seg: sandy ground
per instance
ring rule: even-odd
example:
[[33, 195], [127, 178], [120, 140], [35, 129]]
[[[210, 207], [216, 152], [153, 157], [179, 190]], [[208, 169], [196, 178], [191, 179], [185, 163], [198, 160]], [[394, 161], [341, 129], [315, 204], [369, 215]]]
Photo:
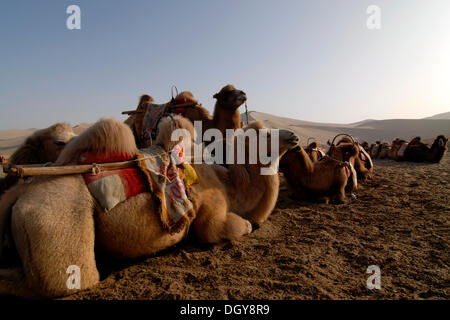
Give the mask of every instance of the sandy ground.
[[[103, 258], [98, 262], [102, 277], [101, 283], [96, 287], [71, 296], [64, 299], [450, 299], [449, 265], [450, 261], [450, 158], [448, 154], [441, 164], [424, 164], [398, 163], [388, 160], [375, 162], [375, 179], [360, 186], [357, 200], [344, 205], [328, 205], [298, 202], [290, 199], [290, 192], [283, 182], [276, 208], [268, 220], [261, 227], [239, 241], [227, 242], [216, 245], [198, 245], [193, 240], [189, 240], [155, 256], [133, 261], [109, 261]], [[381, 290], [369, 290], [366, 285], [367, 277], [366, 270], [369, 265], [378, 265], [381, 270]]]

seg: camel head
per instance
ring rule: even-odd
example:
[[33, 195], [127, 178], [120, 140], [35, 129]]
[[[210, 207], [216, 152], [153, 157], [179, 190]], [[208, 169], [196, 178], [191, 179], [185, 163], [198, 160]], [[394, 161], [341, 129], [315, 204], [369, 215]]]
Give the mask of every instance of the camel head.
[[447, 146], [448, 142], [448, 138], [442, 135], [439, 135], [435, 140], [433, 144], [433, 145], [436, 144], [439, 148], [447, 150], [448, 148]]
[[[280, 158], [288, 151], [298, 145], [299, 139], [293, 132], [286, 130], [278, 130], [278, 134], [274, 134], [275, 131], [265, 128], [261, 121], [257, 121], [252, 122], [240, 132], [238, 131], [235, 136], [235, 163], [239, 163], [238, 158], [240, 145], [239, 140], [243, 138], [239, 136], [243, 133], [245, 137], [245, 166], [248, 168], [275, 168], [272, 174], [276, 174], [276, 166]], [[278, 150], [272, 150], [273, 146], [278, 146]], [[248, 134], [251, 129], [256, 134]], [[278, 135], [278, 141], [274, 141], [271, 139], [276, 139]], [[261, 150], [268, 151], [260, 153]], [[275, 157], [276, 153], [278, 153], [278, 157]], [[265, 157], [267, 159], [262, 159], [261, 157]]]
[[145, 109], [146, 105], [150, 103], [154, 102], [154, 99], [150, 96], [146, 94], [143, 94], [140, 98], [137, 108], [137, 110], [141, 110]]
[[366, 150], [368, 152], [370, 152], [370, 147], [368, 142], [367, 141], [363, 141], [361, 144], [361, 147], [365, 148], [363, 149]]
[[220, 92], [216, 93], [213, 97], [217, 100], [216, 106], [220, 106], [225, 109], [233, 111], [237, 110], [247, 99], [245, 92], [237, 89], [232, 85], [227, 85], [221, 89]]
[[13, 154], [9, 160], [10, 164], [39, 164], [51, 162], [55, 162], [58, 157], [67, 144], [76, 136], [73, 131], [71, 126], [66, 123], [58, 123], [48, 128], [37, 131], [27, 138], [20, 148]]

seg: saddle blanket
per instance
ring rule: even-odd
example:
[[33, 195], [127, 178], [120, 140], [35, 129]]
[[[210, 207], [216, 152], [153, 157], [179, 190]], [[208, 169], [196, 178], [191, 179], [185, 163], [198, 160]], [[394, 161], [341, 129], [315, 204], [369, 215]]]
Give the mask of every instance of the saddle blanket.
[[175, 147], [173, 152], [168, 154], [160, 146], [152, 146], [142, 150], [136, 155], [110, 155], [106, 156], [93, 152], [85, 153], [80, 156], [78, 163], [85, 164], [115, 162], [136, 160], [137, 168], [131, 168], [94, 173], [84, 174], [83, 177], [88, 188], [101, 207], [107, 212], [125, 200], [144, 192], [151, 192], [158, 203], [160, 219], [163, 225], [171, 234], [179, 232], [185, 224], [190, 222], [195, 216], [193, 206], [187, 195], [187, 189], [192, 185], [199, 182], [194, 168], [188, 164], [184, 163], [184, 147], [180, 144]]

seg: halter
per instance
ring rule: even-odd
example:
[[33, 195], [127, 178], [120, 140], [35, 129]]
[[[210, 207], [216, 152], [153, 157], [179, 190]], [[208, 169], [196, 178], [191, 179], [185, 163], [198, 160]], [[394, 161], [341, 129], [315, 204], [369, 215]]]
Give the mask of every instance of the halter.
[[336, 135], [333, 139], [329, 149], [327, 153], [327, 155], [331, 155], [333, 150], [334, 150], [335, 146], [334, 141], [335, 143], [336, 138], [340, 136], [347, 136], [352, 140], [353, 144], [355, 144], [355, 140], [354, 139], [351, 135], [347, 134], [340, 134]]

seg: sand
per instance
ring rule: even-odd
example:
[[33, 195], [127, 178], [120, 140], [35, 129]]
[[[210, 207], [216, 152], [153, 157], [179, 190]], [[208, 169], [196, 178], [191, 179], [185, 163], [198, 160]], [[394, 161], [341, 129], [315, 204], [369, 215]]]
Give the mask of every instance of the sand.
[[[343, 205], [327, 205], [301, 202], [290, 199], [291, 193], [283, 182], [276, 208], [269, 218], [260, 228], [238, 241], [226, 242], [215, 245], [200, 245], [191, 239], [155, 256], [137, 260], [115, 261], [102, 258], [98, 262], [103, 281], [96, 287], [76, 294], [64, 299], [450, 299], [450, 280], [449, 276], [450, 252], [449, 247], [450, 225], [450, 158], [447, 154], [441, 164], [423, 164], [399, 163], [389, 160], [375, 160], [375, 176], [373, 180], [361, 185], [357, 200]], [[381, 271], [381, 289], [368, 290], [366, 283], [369, 276], [366, 272], [369, 265], [378, 265]]]
[[[140, 259], [120, 261], [98, 256], [98, 265], [102, 278], [101, 282], [94, 288], [77, 293], [63, 299], [450, 299], [450, 279], [449, 275], [450, 253], [450, 157], [447, 153], [441, 164], [398, 163], [390, 160], [375, 160], [375, 179], [360, 185], [357, 200], [341, 205], [329, 205], [301, 202], [291, 199], [283, 177], [278, 201], [275, 209], [267, 221], [258, 229], [238, 241], [226, 242], [215, 245], [199, 245], [192, 238], [158, 255]], [[262, 120], [270, 127], [288, 128], [299, 134], [303, 144], [312, 136], [324, 143], [338, 133], [347, 132], [370, 142], [380, 139], [382, 134], [388, 139], [400, 136], [407, 138], [420, 134], [426, 140], [440, 134], [450, 135], [450, 120], [423, 120], [412, 130], [402, 121], [369, 121], [348, 125], [319, 124], [251, 112], [251, 118]], [[28, 132], [0, 131], [0, 149], [8, 155], [22, 142]], [[369, 265], [378, 265], [381, 270], [381, 290], [368, 290], [366, 283], [369, 274], [365, 274]], [[90, 124], [83, 124], [76, 131], [81, 132]], [[427, 125], [427, 121], [436, 121], [434, 126]]]

